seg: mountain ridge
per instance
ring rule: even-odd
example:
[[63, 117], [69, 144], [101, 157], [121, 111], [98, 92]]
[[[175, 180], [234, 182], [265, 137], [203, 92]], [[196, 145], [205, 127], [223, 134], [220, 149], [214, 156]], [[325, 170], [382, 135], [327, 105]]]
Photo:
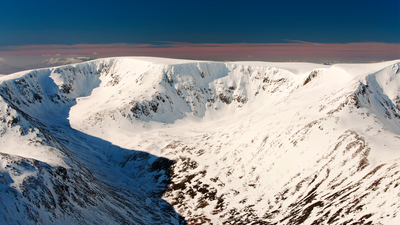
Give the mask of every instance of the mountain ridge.
[[[213, 223], [316, 224], [370, 223], [389, 223], [396, 218], [399, 204], [396, 188], [399, 184], [398, 165], [400, 154], [397, 149], [400, 143], [400, 94], [399, 61], [360, 65], [342, 64], [330, 66], [316, 64], [245, 62], [206, 62], [141, 57], [137, 58], [124, 57], [96, 60], [83, 63], [19, 73], [0, 78], [1, 111], [3, 132], [0, 141], [13, 140], [31, 150], [23, 152], [10, 144], [2, 148], [3, 165], [13, 165], [5, 153], [20, 155], [18, 161], [34, 158], [42, 163], [51, 163], [49, 172], [63, 167], [70, 177], [82, 170], [83, 180], [90, 178], [90, 171], [95, 171], [93, 180], [82, 183], [99, 183], [93, 192], [101, 197], [103, 184], [114, 190], [120, 189], [122, 193], [112, 194], [104, 200], [92, 200], [100, 205], [110, 205], [119, 211], [120, 221], [104, 208], [99, 210], [117, 221], [144, 223], [186, 223]], [[96, 224], [95, 218], [105, 218], [98, 214], [94, 216], [87, 214], [79, 219], [73, 213], [55, 216], [53, 207], [33, 217], [23, 217], [22, 221], [62, 223], [60, 218], [73, 218], [77, 221]], [[119, 195], [129, 196], [125, 202], [144, 215], [140, 216], [118, 204]], [[152, 201], [161, 203], [157, 216], [141, 204], [152, 206]], [[3, 182], [7, 190], [25, 186], [28, 175], [16, 186]], [[60, 178], [51, 178], [55, 172], [35, 176], [63, 180], [64, 169], [60, 169]], [[84, 186], [66, 182], [64, 186], [70, 186], [78, 190], [86, 190]], [[17, 199], [29, 199], [28, 204], [33, 204], [35, 198], [18, 197]], [[146, 195], [147, 199], [133, 203], [141, 195]], [[90, 208], [79, 212], [89, 212], [99, 206], [86, 206]], [[13, 172], [2, 169], [4, 178]], [[51, 185], [41, 181], [36, 183], [45, 187]], [[12, 217], [5, 217], [4, 221], [12, 221]], [[113, 173], [126, 180], [118, 180]], [[128, 187], [137, 181], [134, 189]], [[54, 165], [55, 159], [62, 160]]]

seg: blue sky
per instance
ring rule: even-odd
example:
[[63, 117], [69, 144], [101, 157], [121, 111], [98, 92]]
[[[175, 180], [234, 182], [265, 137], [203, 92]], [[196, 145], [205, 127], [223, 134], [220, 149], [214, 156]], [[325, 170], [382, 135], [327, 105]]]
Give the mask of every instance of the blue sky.
[[167, 1], [125, 1], [83, 0], [57, 1], [39, 0], [35, 1], [22, 0], [18, 1], [5, 1], [1, 2], [0, 21], [0, 45], [62, 44], [97, 43], [149, 43], [166, 42], [215, 43], [283, 43], [293, 40], [322, 43], [376, 42], [395, 43], [400, 43], [400, 1], [396, 0], [371, 1], [365, 0], [339, 1], [256, 1], [252, 0], [244, 1], [181, 1], [177, 0]]
[[316, 62], [365, 62], [400, 59], [400, 0], [363, 1], [353, 0], [323, 1], [319, 0], [301, 1], [288, 0], [274, 1], [249, 0], [245, 1], [213, 1], [209, 0], [197, 1], [172, 0], [168, 1], [82, 0], [59, 1], [49, 0], [20, 0], [18, 1], [1, 1], [0, 6], [0, 73], [9, 73], [24, 69], [47, 66], [41, 63], [47, 59], [56, 57], [60, 58], [83, 57], [92, 58], [122, 56], [149, 56], [217, 60], [309, 61]]

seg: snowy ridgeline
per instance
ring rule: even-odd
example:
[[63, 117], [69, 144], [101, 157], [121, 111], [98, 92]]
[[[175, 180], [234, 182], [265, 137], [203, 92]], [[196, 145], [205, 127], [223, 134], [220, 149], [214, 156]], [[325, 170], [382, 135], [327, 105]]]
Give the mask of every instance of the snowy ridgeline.
[[400, 74], [399, 61], [371, 64], [341, 64], [330, 66], [306, 63], [235, 62], [229, 63], [131, 57], [96, 60], [79, 64], [23, 72], [0, 77], [0, 139], [1, 146], [0, 189], [0, 222], [8, 224], [57, 224], [84, 223], [92, 224], [109, 223], [166, 224], [190, 223], [224, 223], [307, 224], [378, 223], [389, 224], [396, 220], [400, 205], [400, 177], [398, 164], [400, 157]]

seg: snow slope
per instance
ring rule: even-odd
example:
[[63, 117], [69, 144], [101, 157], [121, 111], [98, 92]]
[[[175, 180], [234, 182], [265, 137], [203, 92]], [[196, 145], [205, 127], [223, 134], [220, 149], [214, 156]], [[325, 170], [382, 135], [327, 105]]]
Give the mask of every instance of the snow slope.
[[145, 224], [177, 224], [181, 219], [171, 206], [160, 197], [168, 183], [168, 169], [172, 161], [132, 149], [124, 149], [104, 140], [82, 133], [70, 127], [67, 117], [70, 108], [76, 103], [75, 98], [89, 94], [98, 83], [96, 80], [104, 68], [100, 65], [79, 65], [88, 70], [82, 73], [73, 66], [62, 67], [65, 73], [79, 75], [68, 81], [70, 85], [75, 84], [74, 88], [82, 87], [71, 92], [68, 85], [58, 85], [50, 76], [55, 69], [45, 69], [10, 75], [10, 79], [1, 80], [0, 114], [2, 118], [0, 122], [1, 161], [1, 193], [0, 220], [2, 224]]
[[1, 198], [12, 204], [0, 205], [1, 220], [10, 223], [15, 220], [21, 223], [59, 224], [71, 222], [92, 224], [103, 223], [175, 224], [181, 223], [246, 224], [250, 223], [273, 224], [335, 224], [354, 223], [395, 224], [400, 205], [399, 185], [400, 133], [400, 61], [369, 64], [339, 64], [331, 66], [307, 63], [233, 62], [228, 63], [141, 57], [124, 57], [96, 60], [78, 64], [18, 73], [0, 78], [0, 91], [1, 141], [2, 185]]

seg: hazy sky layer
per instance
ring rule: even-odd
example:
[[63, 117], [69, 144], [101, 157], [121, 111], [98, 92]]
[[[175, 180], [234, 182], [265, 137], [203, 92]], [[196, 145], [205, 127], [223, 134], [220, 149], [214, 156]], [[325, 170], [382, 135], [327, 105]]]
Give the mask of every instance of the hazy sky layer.
[[[49, 49], [45, 46], [57, 45], [54, 51], [59, 50], [60, 57], [75, 57], [79, 56], [94, 57], [115, 56], [121, 50], [119, 46], [123, 43], [130, 46], [130, 51], [121, 52], [122, 55], [137, 55], [141, 54], [168, 57], [195, 58], [214, 58], [241, 59], [255, 57], [261, 60], [280, 59], [311, 60], [320, 58], [323, 50], [324, 59], [339, 59], [356, 61], [360, 59], [381, 60], [400, 58], [400, 0], [371, 1], [367, 0], [309, 1], [286, 0], [274, 1], [257, 0], [237, 1], [213, 1], [209, 0], [197, 1], [182, 1], [178, 0], [162, 1], [81, 0], [59, 1], [39, 0], [35, 1], [20, 0], [18, 1], [2, 1], [0, 8], [0, 63], [12, 65], [32, 63], [41, 59]], [[375, 43], [358, 48], [358, 54], [346, 54], [341, 45], [341, 49], [335, 51], [335, 44], [348, 44], [350, 43]], [[319, 53], [308, 54], [302, 42], [320, 44]], [[261, 48], [259, 52], [252, 44], [278, 44], [271, 51], [271, 46]], [[216, 52], [219, 48], [213, 48], [212, 52], [206, 44], [220, 44], [220, 49], [231, 55]], [[390, 51], [385, 47], [380, 49], [378, 55], [374, 55], [377, 50], [376, 45], [393, 44]], [[27, 49], [36, 48], [27, 55], [20, 48], [19, 53], [12, 53], [20, 47]], [[180, 45], [179, 52], [168, 51], [172, 41], [172, 47]], [[61, 52], [60, 46], [67, 46], [71, 49], [66, 56], [65, 49]], [[295, 44], [294, 50], [279, 44]], [[106, 51], [96, 56], [95, 51]], [[86, 52], [81, 50], [82, 46], [87, 46]], [[295, 49], [302, 48], [301, 54]], [[274, 57], [273, 52], [281, 52]], [[101, 44], [108, 47], [101, 49]], [[393, 50], [398, 50], [397, 57]], [[142, 46], [140, 51], [135, 47]], [[251, 46], [247, 50], [243, 46]], [[72, 51], [75, 45], [76, 51]]]
[[160, 44], [91, 44], [59, 45], [38, 45], [16, 46], [8, 46], [0, 47], [0, 56], [4, 55], [10, 57], [19, 57], [29, 55], [37, 55], [38, 58], [43, 57], [53, 57], [67, 56], [71, 57], [86, 56], [96, 57], [119, 56], [150, 56], [217, 60], [250, 60], [255, 59], [260, 60], [264, 59], [273, 61], [280, 60], [284, 61], [289, 60], [293, 61], [299, 58], [305, 59], [309, 61], [319, 59], [320, 62], [329, 60], [338, 61], [343, 60], [356, 62], [367, 61], [373, 61], [377, 59], [387, 60], [396, 59], [399, 55], [400, 49], [400, 45], [395, 43], [380, 43], [376, 42], [348, 43], [342, 44], [301, 42], [283, 43], [225, 43], [221, 44], [211, 43], [190, 43], [171, 42]]

